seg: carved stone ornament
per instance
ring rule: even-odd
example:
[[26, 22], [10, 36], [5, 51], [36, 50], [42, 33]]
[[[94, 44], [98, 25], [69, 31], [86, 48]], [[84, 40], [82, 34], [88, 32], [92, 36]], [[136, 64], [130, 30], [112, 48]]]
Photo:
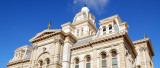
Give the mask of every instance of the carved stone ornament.
[[54, 42], [56, 42], [54, 43], [59, 42], [61, 46], [62, 44], [63, 46], [64, 42], [62, 39], [55, 39]]
[[43, 49], [43, 52], [47, 51], [46, 50], [45, 46]]

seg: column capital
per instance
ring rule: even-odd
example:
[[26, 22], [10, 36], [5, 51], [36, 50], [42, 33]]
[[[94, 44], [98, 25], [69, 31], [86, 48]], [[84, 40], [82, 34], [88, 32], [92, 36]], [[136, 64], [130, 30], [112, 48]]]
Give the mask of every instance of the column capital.
[[56, 39], [55, 38], [54, 43], [58, 43], [57, 42], [61, 44], [59, 45], [63, 45], [64, 43], [65, 42], [61, 39]]
[[64, 43], [68, 43], [73, 44], [73, 40], [69, 37], [66, 37]]

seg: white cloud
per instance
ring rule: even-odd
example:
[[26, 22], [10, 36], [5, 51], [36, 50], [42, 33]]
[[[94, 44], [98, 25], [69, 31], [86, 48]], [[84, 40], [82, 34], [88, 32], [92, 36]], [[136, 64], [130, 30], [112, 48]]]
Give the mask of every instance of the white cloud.
[[74, 0], [73, 3], [73, 4], [77, 6], [78, 5], [82, 5], [83, 4], [84, 6], [84, 3], [87, 3], [87, 7], [88, 7], [96, 12], [96, 13], [101, 14], [102, 13], [104, 9], [107, 5], [109, 1], [110, 0]]

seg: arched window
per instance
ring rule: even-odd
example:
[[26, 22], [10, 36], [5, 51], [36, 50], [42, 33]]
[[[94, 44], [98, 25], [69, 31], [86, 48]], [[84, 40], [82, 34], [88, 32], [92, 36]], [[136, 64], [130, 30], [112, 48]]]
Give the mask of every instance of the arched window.
[[106, 58], [107, 56], [105, 52], [102, 52], [101, 55], [101, 67], [103, 68], [107, 68], [107, 63]]
[[112, 57], [112, 68], [118, 68], [118, 65], [117, 62], [118, 64], [117, 59], [117, 52], [116, 51], [112, 51], [111, 53]]
[[103, 27], [103, 32], [107, 31], [106, 30], [106, 27], [104, 25]]
[[91, 63], [90, 65], [91, 58], [88, 54], [85, 58], [85, 60], [86, 68], [91, 68]]
[[50, 59], [48, 57], [46, 60], [47, 65], [48, 64], [50, 64]]
[[75, 68], [79, 68], [79, 58], [76, 58], [74, 64], [75, 64]]
[[43, 65], [43, 61], [41, 60], [39, 60], [39, 66], [41, 67]]
[[140, 64], [139, 66], [138, 64], [137, 68], [141, 68]]
[[110, 24], [109, 29], [110, 30], [112, 30], [112, 26]]

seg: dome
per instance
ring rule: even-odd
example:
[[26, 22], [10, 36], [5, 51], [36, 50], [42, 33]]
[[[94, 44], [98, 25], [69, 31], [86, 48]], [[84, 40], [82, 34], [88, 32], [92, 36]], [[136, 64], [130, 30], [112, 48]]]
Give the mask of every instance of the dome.
[[87, 7], [83, 7], [81, 10], [81, 12], [85, 12], [83, 11], [87, 12], [85, 11], [89, 12], [89, 9]]

